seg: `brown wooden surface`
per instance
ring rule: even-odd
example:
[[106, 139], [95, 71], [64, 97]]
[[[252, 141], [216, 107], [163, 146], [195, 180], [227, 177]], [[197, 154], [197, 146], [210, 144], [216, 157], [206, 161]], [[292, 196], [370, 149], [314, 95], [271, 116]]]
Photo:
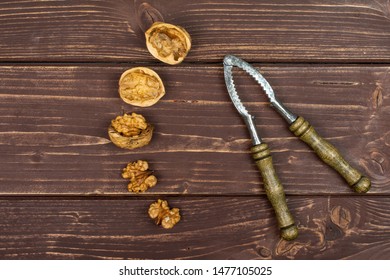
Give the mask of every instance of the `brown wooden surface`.
[[305, 61], [370, 62], [390, 62], [390, 25], [390, 5], [387, 0], [305, 1], [300, 0], [286, 1], [236, 1], [230, 0], [174, 1], [170, 0], [154, 1], [130, 1], [92, 0], [88, 1], [70, 0], [65, 3], [61, 1], [0, 1], [0, 46], [0, 59], [7, 61], [112, 61], [118, 62], [129, 61], [156, 62], [146, 50], [143, 30], [147, 29], [153, 20], [162, 20], [183, 26], [189, 31], [193, 40], [193, 48], [185, 62], [219, 62], [225, 53], [235, 53], [253, 61], [289, 61], [300, 62]]
[[300, 230], [300, 235], [296, 240], [289, 242], [280, 239], [275, 218], [269, 210], [268, 202], [262, 197], [217, 197], [189, 198], [177, 197], [169, 199], [172, 207], [180, 207], [183, 218], [170, 232], [156, 226], [151, 219], [146, 219], [148, 206], [155, 198], [133, 200], [125, 199], [25, 199], [4, 199], [0, 201], [1, 212], [0, 241], [8, 246], [1, 249], [2, 258], [39, 259], [127, 259], [142, 258], [165, 259], [173, 257], [181, 259], [356, 259], [386, 259], [389, 246], [388, 237], [390, 230], [390, 201], [388, 197], [366, 196], [343, 198], [330, 196], [312, 197], [290, 197], [288, 201]]
[[[99, 1], [29, 1], [0, 1], [0, 222], [0, 259], [86, 259], [90, 258], [161, 259], [389, 259], [390, 165], [390, 7], [388, 1], [242, 1], [179, 1]], [[320, 135], [332, 143], [351, 164], [372, 179], [372, 188], [368, 194], [356, 195], [337, 173], [318, 159], [312, 151], [289, 131], [287, 123], [268, 105], [266, 97], [252, 79], [240, 72], [235, 73], [238, 92], [256, 118], [259, 132], [271, 150], [276, 171], [284, 187], [289, 206], [301, 233], [297, 240], [289, 243], [280, 240], [275, 218], [264, 191], [262, 180], [249, 152], [251, 142], [246, 128], [230, 101], [224, 85], [222, 59], [228, 53], [239, 55], [253, 62], [270, 82], [278, 96], [292, 111], [308, 120]], [[153, 21], [162, 20], [184, 26], [193, 37], [193, 48], [183, 64], [176, 66], [165, 65], [154, 59], [146, 50], [141, 32]], [[138, 108], [125, 104], [119, 97], [117, 84], [120, 76], [126, 69], [141, 65], [155, 69], [165, 83], [166, 95], [152, 108]], [[108, 140], [107, 128], [111, 119], [122, 112], [142, 113], [156, 127], [152, 142], [146, 147], [131, 151], [119, 149]], [[121, 178], [120, 171], [127, 163], [140, 159], [147, 159], [159, 180], [158, 185], [144, 194], [136, 195], [127, 192], [125, 180]], [[183, 219], [173, 230], [168, 231], [155, 226], [147, 216], [147, 208], [156, 198], [166, 198], [172, 206], [181, 208]]]

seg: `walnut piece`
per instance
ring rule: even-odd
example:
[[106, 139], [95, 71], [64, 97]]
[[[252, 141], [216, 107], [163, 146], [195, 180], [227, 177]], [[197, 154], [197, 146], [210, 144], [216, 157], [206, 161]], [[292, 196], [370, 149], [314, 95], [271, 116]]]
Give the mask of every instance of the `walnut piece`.
[[123, 101], [127, 103], [135, 106], [146, 107], [151, 106], [158, 102], [165, 94], [165, 89], [162, 81], [158, 74], [152, 70], [148, 68], [144, 67], [136, 67], [128, 70], [123, 73], [120, 78], [119, 83], [119, 94]]
[[177, 208], [174, 208], [170, 209], [167, 201], [165, 200], [158, 199], [158, 201], [151, 204], [148, 211], [150, 218], [154, 219], [157, 225], [161, 224], [163, 228], [168, 229], [172, 228], [174, 226], [179, 222], [181, 217], [179, 212], [181, 211]]
[[108, 129], [108, 133], [111, 141], [117, 146], [121, 148], [132, 149], [138, 148], [147, 145], [151, 140], [154, 128], [151, 124], [147, 123], [146, 119], [142, 115], [134, 113], [129, 114], [125, 114], [122, 116], [117, 116], [113, 121], [112, 119], [111, 124]]
[[122, 177], [125, 179], [130, 179], [128, 186], [128, 190], [135, 193], [144, 192], [150, 188], [153, 187], [157, 184], [157, 179], [153, 174], [152, 176], [152, 171], [148, 170], [149, 166], [147, 161], [139, 160], [128, 164], [127, 167], [122, 170]]
[[145, 33], [146, 40], [146, 44], [149, 51], [154, 57], [165, 63], [173, 65], [181, 63], [187, 55], [191, 47], [191, 38], [187, 31], [184, 28], [170, 24], [161, 22], [155, 22]]
[[140, 134], [142, 130], [146, 129], [147, 125], [145, 118], [141, 115], [134, 113], [130, 114], [132, 115], [125, 114], [122, 116], [118, 116], [113, 120], [112, 120], [111, 124], [116, 131], [120, 133], [124, 136], [129, 136], [127, 137], [135, 136]]

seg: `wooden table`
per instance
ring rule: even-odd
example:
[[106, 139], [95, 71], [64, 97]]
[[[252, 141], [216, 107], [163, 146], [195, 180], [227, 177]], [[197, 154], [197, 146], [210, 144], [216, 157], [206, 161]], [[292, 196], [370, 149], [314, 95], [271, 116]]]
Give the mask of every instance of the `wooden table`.
[[[390, 6], [387, 0], [369, 1], [182, 1], [53, 1], [0, 1], [0, 258], [11, 259], [390, 259]], [[293, 111], [309, 120], [322, 136], [334, 144], [351, 164], [371, 178], [373, 187], [369, 193], [360, 195], [353, 192], [336, 172], [321, 162], [307, 146], [289, 132], [287, 124], [268, 104], [266, 98], [254, 81], [242, 73], [237, 79], [238, 87], [256, 117], [259, 131], [272, 150], [275, 167], [284, 186], [289, 206], [298, 224], [300, 235], [294, 242], [280, 240], [274, 214], [263, 189], [263, 183], [249, 152], [251, 142], [244, 124], [230, 101], [224, 84], [222, 61], [225, 54], [235, 54], [259, 67], [282, 101]], [[186, 60], [178, 66], [166, 65], [153, 58], [146, 48], [143, 32], [157, 19], [185, 27], [192, 37], [193, 46]], [[141, 108], [125, 104], [119, 97], [117, 83], [122, 72], [134, 66], [150, 67], [160, 74], [166, 86], [166, 95], [153, 107]], [[156, 128], [150, 145], [133, 151], [119, 149], [108, 140], [107, 128], [112, 118], [125, 112], [142, 113]], [[144, 194], [129, 193], [120, 171], [128, 162], [146, 159], [158, 178], [158, 185]], [[171, 206], [181, 208], [182, 220], [171, 231], [155, 225], [146, 213], [149, 205], [158, 198], [168, 199]]]

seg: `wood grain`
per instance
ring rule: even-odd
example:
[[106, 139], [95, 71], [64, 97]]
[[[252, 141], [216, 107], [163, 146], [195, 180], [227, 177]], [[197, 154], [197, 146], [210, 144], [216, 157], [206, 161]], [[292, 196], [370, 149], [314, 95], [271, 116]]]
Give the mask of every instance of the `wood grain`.
[[[251, 144], [246, 127], [230, 101], [224, 84], [222, 66], [207, 66], [151, 67], [160, 74], [165, 83], [167, 93], [159, 103], [149, 108], [137, 108], [126, 104], [119, 98], [117, 82], [122, 72], [134, 65], [109, 67], [105, 65], [45, 66], [23, 66], [11, 65], [0, 67], [0, 193], [4, 195], [48, 194], [61, 195], [130, 195], [126, 189], [126, 181], [120, 177], [120, 171], [128, 162], [143, 159], [149, 160], [159, 179], [159, 185], [150, 192], [154, 194], [254, 194], [263, 193], [262, 183], [249, 151]], [[371, 178], [373, 184], [370, 193], [389, 194], [389, 137], [390, 129], [389, 84], [390, 80], [389, 67], [353, 66], [305, 66], [266, 66], [261, 68], [281, 100], [293, 111], [309, 120], [320, 135], [332, 143], [352, 165]], [[259, 133], [270, 146], [276, 170], [287, 194], [352, 194], [350, 188], [338, 174], [319, 160], [313, 152], [290, 132], [286, 123], [268, 104], [265, 96], [251, 78], [237, 71], [236, 78], [237, 87], [249, 109], [256, 116]], [[141, 113], [156, 127], [152, 142], [147, 146], [138, 150], [128, 151], [116, 147], [108, 141], [107, 128], [112, 118], [127, 111]]]
[[[390, 6], [388, 0], [235, 1], [231, 0], [167, 1], [52, 0], [48, 1], [0, 1], [0, 259], [390, 259], [390, 198], [389, 194], [390, 174]], [[244, 73], [235, 73], [237, 88], [249, 110], [256, 116], [259, 134], [269, 145], [276, 171], [284, 187], [288, 205], [299, 229], [299, 238], [291, 242], [281, 241], [274, 213], [263, 189], [263, 183], [250, 153], [251, 142], [246, 128], [228, 97], [223, 78], [222, 58], [227, 54], [235, 54], [258, 66], [284, 104], [310, 122], [321, 136], [335, 146], [348, 162], [372, 180], [372, 188], [366, 196], [354, 193], [337, 173], [320, 161], [314, 153], [288, 130], [288, 125], [269, 106], [258, 85]], [[185, 27], [192, 37], [192, 49], [184, 62], [177, 66], [164, 65], [152, 57], [145, 47], [144, 31], [155, 21], [163, 21]], [[150, 67], [158, 72], [165, 84], [167, 94], [152, 108], [136, 108], [121, 101], [117, 90], [119, 77], [126, 69], [137, 66]], [[132, 111], [143, 114], [156, 128], [151, 144], [141, 149], [130, 151], [119, 149], [108, 140], [107, 126], [116, 115]], [[119, 171], [128, 163], [139, 159], [147, 160], [160, 182], [144, 195], [129, 194]], [[148, 206], [158, 198], [168, 199], [170, 206], [181, 208], [182, 220], [173, 230], [167, 231], [156, 226], [147, 216]]]
[[155, 198], [141, 199], [98, 200], [84, 199], [36, 199], [0, 200], [0, 241], [2, 245], [0, 251], [0, 259], [320, 259], [390, 259], [388, 234], [390, 230], [390, 201], [389, 197], [351, 197], [347, 199], [334, 197], [290, 197], [288, 202], [298, 224], [300, 235], [296, 240], [289, 242], [280, 239], [275, 219], [266, 196], [256, 198], [213, 197], [201, 198], [168, 198], [171, 206], [181, 208], [182, 220], [171, 230], [165, 230], [155, 225], [147, 215], [148, 206], [153, 202]]
[[193, 47], [185, 62], [219, 62], [225, 54], [231, 53], [242, 56], [251, 61], [284, 62], [390, 62], [390, 9], [389, 2], [385, 0], [373, 1], [356, 0], [338, 1], [327, 0], [323, 1], [244, 1], [240, 2], [229, 0], [203, 1], [113, 1], [105, 0], [79, 1], [73, 0], [65, 2], [56, 0], [52, 1], [0, 1], [0, 8], [0, 61], [57, 61], [124, 62], [141, 61], [146, 62], [157, 61], [146, 51], [144, 32], [154, 21], [164, 21], [185, 27], [192, 36]]

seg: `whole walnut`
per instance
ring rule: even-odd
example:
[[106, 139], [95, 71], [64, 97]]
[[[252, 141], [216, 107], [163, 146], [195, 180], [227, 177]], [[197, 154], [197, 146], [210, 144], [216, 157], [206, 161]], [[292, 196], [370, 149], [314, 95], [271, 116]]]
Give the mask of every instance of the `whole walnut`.
[[126, 179], [130, 179], [128, 186], [128, 190], [135, 193], [144, 192], [150, 188], [155, 186], [157, 183], [157, 179], [153, 174], [152, 176], [153, 171], [148, 170], [149, 166], [147, 161], [140, 160], [130, 163], [122, 171], [122, 177]]
[[129, 149], [133, 149], [141, 147], [147, 145], [151, 141], [154, 128], [153, 125], [149, 124], [143, 116], [135, 113], [125, 114], [122, 116], [117, 116], [111, 123], [108, 129], [108, 134], [112, 142], [117, 146], [121, 148]]
[[154, 219], [156, 224], [159, 225], [161, 224], [163, 228], [168, 229], [172, 228], [180, 221], [181, 217], [179, 212], [181, 211], [177, 208], [174, 208], [170, 209], [167, 201], [165, 200], [157, 199], [159, 200], [155, 202], [150, 205], [148, 212], [150, 218]]
[[181, 63], [187, 55], [191, 47], [191, 38], [187, 31], [182, 27], [162, 22], [155, 22], [145, 33], [146, 41], [146, 45], [150, 53], [156, 58], [165, 63], [172, 65]]

